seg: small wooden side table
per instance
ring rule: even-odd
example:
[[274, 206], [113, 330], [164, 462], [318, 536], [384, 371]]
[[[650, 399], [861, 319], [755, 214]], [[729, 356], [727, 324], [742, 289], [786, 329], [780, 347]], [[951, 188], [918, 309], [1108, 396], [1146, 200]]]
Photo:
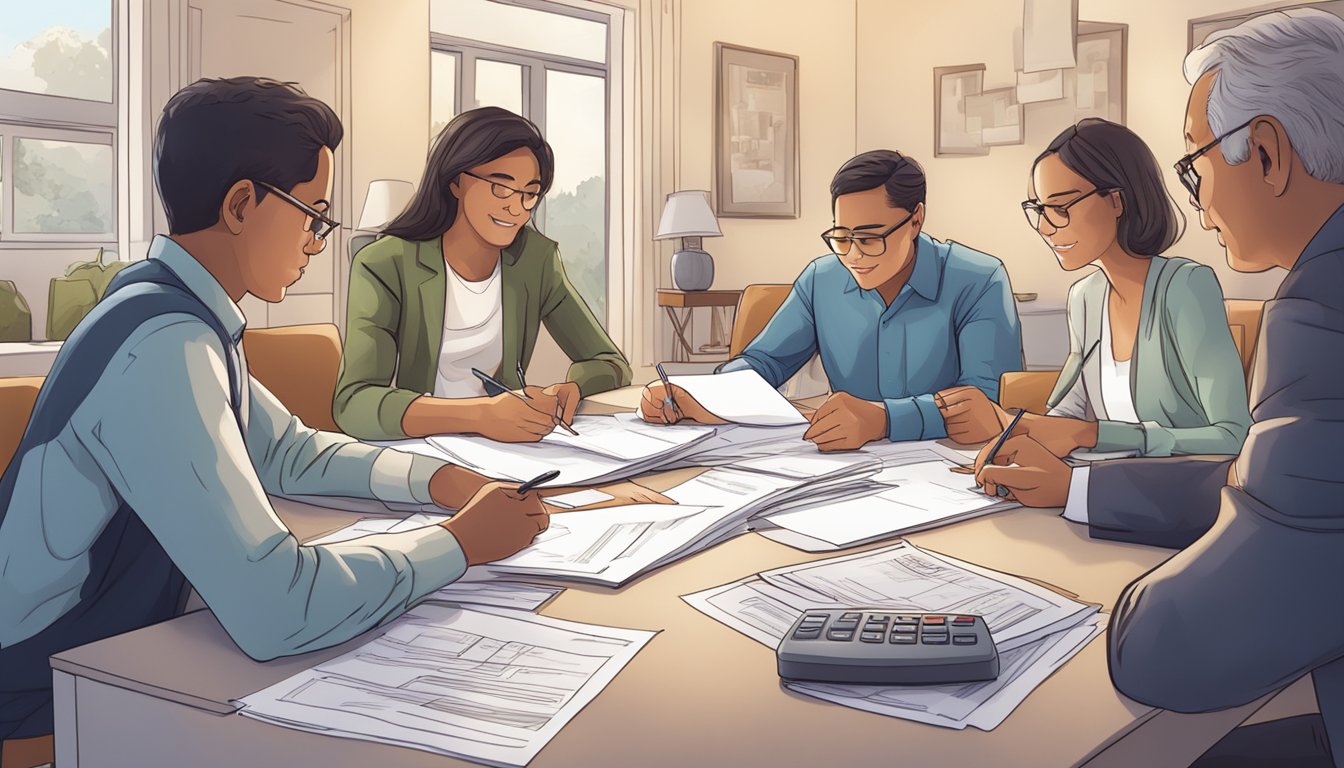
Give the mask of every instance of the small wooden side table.
[[[742, 290], [720, 290], [686, 291], [660, 288], [657, 292], [657, 304], [664, 308], [672, 324], [676, 343], [673, 350], [673, 362], [688, 362], [698, 355], [715, 355], [726, 356], [729, 347], [728, 339]], [[708, 308], [710, 313], [710, 330], [709, 343], [700, 347], [697, 353], [692, 347], [694, 309], [702, 307]]]

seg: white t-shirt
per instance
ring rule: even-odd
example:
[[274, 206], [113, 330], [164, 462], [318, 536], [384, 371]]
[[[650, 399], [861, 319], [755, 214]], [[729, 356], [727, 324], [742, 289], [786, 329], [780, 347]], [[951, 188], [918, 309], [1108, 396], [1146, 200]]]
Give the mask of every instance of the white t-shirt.
[[1130, 386], [1130, 371], [1132, 359], [1121, 362], [1114, 360], [1109, 309], [1109, 290], [1103, 304], [1102, 321], [1102, 330], [1099, 350], [1101, 375], [1100, 379], [1101, 397], [1108, 420], [1132, 423], [1139, 423]]
[[477, 282], [465, 281], [449, 265], [446, 270], [446, 290], [443, 335], [433, 396], [448, 398], [478, 397], [485, 394], [484, 385], [470, 372], [473, 367], [493, 376], [502, 362], [502, 315], [501, 268], [499, 262], [488, 279]]

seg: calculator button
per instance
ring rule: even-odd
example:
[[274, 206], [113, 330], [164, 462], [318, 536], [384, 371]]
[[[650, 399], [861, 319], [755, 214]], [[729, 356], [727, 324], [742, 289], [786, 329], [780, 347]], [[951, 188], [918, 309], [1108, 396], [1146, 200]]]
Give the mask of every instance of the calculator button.
[[922, 628], [923, 633], [928, 634], [946, 634], [948, 631], [947, 627], [943, 626], [926, 626]]
[[959, 634], [953, 636], [953, 644], [958, 645], [974, 645], [977, 643], [977, 639], [975, 635]]
[[804, 621], [809, 622], [825, 622], [830, 616], [826, 614], [809, 614], [805, 617]]
[[897, 634], [892, 634], [890, 637], [890, 642], [896, 644], [916, 644], [916, 638], [914, 635]]
[[869, 623], [887, 623], [890, 621], [891, 617], [887, 615], [874, 614], [870, 614], [867, 619]]
[[825, 621], [817, 621], [805, 620], [799, 624], [799, 628], [812, 628], [819, 629], [824, 626]]
[[893, 626], [892, 633], [913, 635], [917, 631], [917, 627], [910, 625], [898, 625]]
[[925, 616], [922, 622], [926, 625], [945, 625], [945, 616]]
[[887, 624], [879, 624], [869, 623], [864, 625], [863, 629], [866, 633], [868, 631], [881, 632], [886, 632], [887, 628]]
[[919, 616], [899, 615], [895, 617], [895, 623], [900, 624], [918, 624], [920, 620]]
[[793, 638], [800, 640], [811, 640], [819, 638], [821, 629], [816, 629], [800, 628], [794, 632]]
[[866, 631], [861, 634], [861, 638], [862, 642], [880, 643], [884, 640], [884, 633], [879, 631], [870, 632]]
[[948, 636], [945, 634], [926, 634], [928, 633], [922, 635], [921, 641], [925, 644], [948, 644]]
[[828, 640], [839, 641], [852, 641], [854, 633], [852, 630], [839, 630], [833, 629], [827, 634]]
[[959, 616], [954, 618], [952, 624], [960, 626], [973, 625], [975, 620], [974, 617], [966, 616]]
[[862, 616], [862, 614], [858, 612], [850, 612], [842, 614], [841, 620], [846, 621], [853, 621], [857, 622]]

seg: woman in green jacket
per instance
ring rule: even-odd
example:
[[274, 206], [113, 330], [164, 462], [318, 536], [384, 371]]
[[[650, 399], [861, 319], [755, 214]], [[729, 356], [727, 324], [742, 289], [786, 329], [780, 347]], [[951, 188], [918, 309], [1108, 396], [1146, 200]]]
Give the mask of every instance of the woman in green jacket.
[[[1221, 288], [1211, 268], [1185, 259], [1160, 256], [1179, 238], [1181, 218], [1163, 185], [1155, 158], [1141, 138], [1123, 126], [1100, 119], [1087, 119], [1061, 133], [1033, 163], [1029, 200], [1021, 204], [1028, 220], [1068, 272], [1095, 264], [1099, 269], [1076, 282], [1068, 293], [1070, 352], [1049, 401], [1048, 416], [1025, 415], [1015, 433], [1027, 433], [1059, 457], [1079, 448], [1152, 457], [1186, 454], [1237, 454], [1251, 423], [1243, 367], [1228, 326]], [[944, 408], [968, 425], [987, 422], [995, 433], [1008, 424], [1009, 416], [983, 398], [959, 392], [946, 395]]]
[[[404, 212], [383, 230], [383, 237], [358, 252], [351, 270], [345, 345], [332, 416], [344, 432], [362, 439], [385, 440], [449, 433], [475, 433], [503, 442], [537, 441], [560, 423], [571, 423], [580, 398], [629, 384], [632, 370], [566, 276], [557, 244], [529, 225], [533, 211], [553, 182], [553, 151], [532, 123], [503, 109], [488, 107], [465, 112], [452, 120], [436, 140], [418, 190]], [[471, 371], [476, 368], [511, 388], [520, 388], [519, 373], [528, 367], [542, 322], [572, 362], [566, 381], [541, 388], [528, 386], [526, 400], [489, 390]]]

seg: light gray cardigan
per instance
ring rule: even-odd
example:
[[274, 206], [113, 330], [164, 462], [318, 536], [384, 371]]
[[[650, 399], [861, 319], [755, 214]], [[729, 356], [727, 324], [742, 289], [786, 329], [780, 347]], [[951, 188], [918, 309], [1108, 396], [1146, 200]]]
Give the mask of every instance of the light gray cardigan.
[[1243, 367], [1228, 326], [1220, 284], [1211, 268], [1185, 259], [1152, 256], [1143, 293], [1136, 347], [1130, 367], [1130, 389], [1140, 424], [1107, 420], [1100, 399], [1102, 323], [1110, 321], [1102, 315], [1109, 283], [1100, 271], [1079, 280], [1071, 287], [1068, 302], [1070, 353], [1048, 402], [1051, 414], [1099, 420], [1097, 451], [1137, 451], [1139, 456], [1159, 457], [1182, 454], [1238, 454], [1251, 424]]

